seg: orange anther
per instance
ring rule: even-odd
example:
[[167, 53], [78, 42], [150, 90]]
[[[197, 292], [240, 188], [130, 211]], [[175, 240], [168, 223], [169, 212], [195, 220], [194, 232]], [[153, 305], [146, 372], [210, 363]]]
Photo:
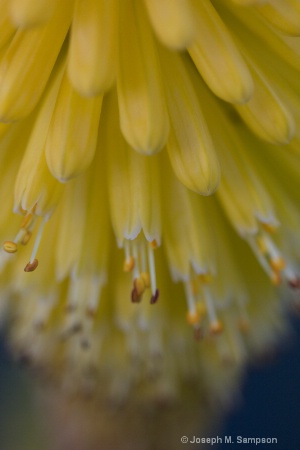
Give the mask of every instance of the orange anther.
[[188, 311], [186, 317], [186, 321], [187, 319], [188, 324], [193, 325], [199, 324], [200, 320], [200, 316], [198, 312], [197, 311], [193, 312]]
[[142, 272], [140, 275], [140, 276], [143, 281], [145, 285], [145, 288], [149, 288], [150, 286], [150, 275], [146, 272]]
[[210, 332], [214, 335], [218, 335], [222, 333], [223, 331], [223, 325], [219, 320], [215, 320], [217, 321], [212, 322], [209, 327]]
[[157, 242], [155, 239], [150, 242], [150, 246], [154, 249], [156, 249], [158, 246]]
[[125, 272], [129, 272], [133, 269], [135, 264], [135, 260], [133, 256], [130, 256], [129, 258], [124, 261], [123, 267], [123, 271]]
[[203, 282], [204, 283], [210, 283], [212, 281], [212, 277], [213, 278], [211, 273], [201, 273], [203, 274], [199, 274], [198, 277], [199, 281]]
[[271, 280], [272, 282], [275, 286], [279, 286], [280, 285], [282, 280], [281, 281], [281, 276], [279, 271], [274, 271], [272, 274]]
[[262, 223], [262, 228], [266, 231], [271, 234], [275, 233], [278, 227], [276, 225], [269, 223], [264, 223], [266, 222]]
[[270, 264], [273, 270], [277, 272], [278, 271], [280, 271], [284, 269], [286, 264], [285, 265], [285, 260], [281, 257], [277, 257], [279, 258], [274, 258], [270, 260]]
[[29, 241], [32, 235], [32, 232], [28, 231], [27, 230], [23, 237], [21, 241], [22, 246], [23, 245], [27, 245], [27, 244]]
[[8, 253], [13, 253], [17, 252], [17, 244], [15, 242], [11, 241], [5, 241], [3, 245], [3, 249]]

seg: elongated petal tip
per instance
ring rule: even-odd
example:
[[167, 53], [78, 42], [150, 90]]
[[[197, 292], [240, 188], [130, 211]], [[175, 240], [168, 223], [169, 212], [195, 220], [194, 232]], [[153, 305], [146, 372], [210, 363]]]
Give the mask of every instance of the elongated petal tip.
[[104, 1], [85, 0], [76, 2], [76, 4], [72, 26], [68, 63], [68, 71], [70, 79], [75, 89], [83, 95], [89, 97], [101, 94], [109, 89], [115, 80], [116, 72], [117, 25], [118, 21], [116, 16], [117, 8], [116, 0]]
[[54, 13], [55, 5], [57, 2], [57, 0], [11, 0], [10, 14], [13, 23], [17, 26], [23, 28], [27, 28], [42, 25], [49, 21]]
[[201, 164], [191, 167], [182, 165], [171, 156], [171, 163], [174, 171], [178, 179], [183, 184], [189, 189], [201, 195], [206, 196], [212, 195], [217, 189], [219, 185], [220, 181], [220, 167], [214, 155], [213, 158], [214, 161], [208, 161], [208, 167], [205, 168], [201, 167]]
[[[158, 152], [166, 143], [169, 126], [169, 122], [165, 100], [164, 89], [155, 41], [149, 24], [140, 2], [121, 2], [121, 13], [125, 16], [120, 26], [119, 59], [117, 82], [118, 99], [121, 129], [126, 140], [135, 150], [148, 155]], [[139, 21], [135, 19], [139, 13]]]
[[257, 8], [261, 15], [262, 15], [275, 27], [281, 32], [291, 36], [300, 36], [300, 3], [296, 0], [287, 0], [283, 1], [277, 0], [276, 1], [268, 2], [259, 6]]
[[102, 97], [84, 98], [77, 93], [70, 84], [67, 75], [65, 74], [58, 96], [47, 137], [45, 150], [47, 163], [50, 170], [54, 177], [63, 183], [75, 177], [84, 171], [90, 164], [94, 156], [97, 141], [99, 121], [102, 103]]
[[196, 24], [194, 20], [193, 11], [189, 0], [169, 0], [162, 2], [159, 0], [146, 0], [146, 4], [152, 25], [158, 37], [163, 44], [170, 48], [178, 50], [183, 49], [190, 45], [196, 33]]
[[249, 70], [244, 60], [230, 34], [220, 17], [210, 2], [204, 0], [201, 2], [197, 3], [197, 36], [195, 40], [188, 50], [199, 72], [209, 87], [217, 96], [226, 101], [232, 103], [242, 104], [249, 100], [253, 94], [253, 81]]
[[236, 105], [236, 109], [252, 131], [258, 136], [266, 141], [276, 145], [284, 145], [290, 142], [294, 135], [295, 131], [295, 124], [293, 116], [281, 101], [273, 90], [271, 86], [263, 76], [257, 72], [253, 72], [253, 77], [255, 84], [255, 89], [252, 98], [245, 105]]

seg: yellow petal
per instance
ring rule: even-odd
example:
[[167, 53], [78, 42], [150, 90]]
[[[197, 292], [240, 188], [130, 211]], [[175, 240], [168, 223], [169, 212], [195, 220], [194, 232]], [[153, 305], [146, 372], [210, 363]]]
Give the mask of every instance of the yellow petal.
[[151, 154], [160, 150], [165, 144], [168, 133], [168, 120], [160, 71], [153, 35], [140, 1], [130, 0], [123, 0], [120, 4], [119, 51], [119, 68], [117, 81], [120, 116], [120, 125], [125, 138], [134, 149], [145, 154]]
[[195, 23], [192, 6], [190, 0], [145, 0], [150, 19], [153, 27], [158, 37], [163, 44], [174, 49], [184, 49], [190, 44], [195, 34]]
[[203, 195], [208, 195], [214, 192], [219, 182], [220, 170], [212, 141], [194, 89], [190, 79], [179, 56], [166, 53], [165, 51], [162, 55], [162, 62], [165, 74], [166, 81], [167, 100], [171, 125], [170, 135], [167, 143], [167, 147], [171, 163], [175, 173], [180, 181], [189, 188]]
[[130, 148], [119, 131], [117, 108], [111, 94], [106, 103], [106, 107], [101, 118], [100, 133], [100, 137], [103, 136], [104, 141], [100, 140], [100, 146], [107, 149], [108, 180], [111, 216], [112, 224], [119, 244], [122, 245], [124, 238], [129, 239], [135, 239], [142, 229], [149, 242], [155, 240], [160, 243], [160, 219], [159, 184], [158, 165], [155, 157], [148, 158], [144, 155], [135, 154], [134, 150]]
[[265, 77], [257, 70], [253, 67], [252, 75], [255, 85], [254, 93], [250, 100], [245, 105], [236, 105], [235, 107], [243, 119], [252, 130], [256, 134], [263, 139], [274, 144], [287, 144], [292, 138], [295, 131], [295, 124], [292, 115], [280, 100]]
[[289, 35], [296, 36], [300, 36], [300, 4], [299, 0], [273, 0], [257, 7], [259, 13], [265, 17], [272, 25], [276, 27], [281, 31]]
[[[19, 225], [19, 217], [14, 215], [12, 216], [12, 207], [14, 200], [14, 194], [13, 189], [8, 189], [8, 185], [13, 187], [20, 163], [22, 159], [22, 155], [24, 150], [24, 145], [28, 140], [32, 124], [32, 120], [28, 119], [24, 121], [14, 124], [10, 124], [4, 135], [1, 136], [0, 153], [0, 166], [6, 170], [2, 170], [0, 183], [1, 183], [0, 195], [1, 213], [0, 230], [1, 236], [12, 237], [11, 234]], [[14, 218], [17, 218], [17, 227], [14, 229]]]
[[91, 96], [102, 93], [110, 87], [115, 78], [116, 66], [117, 22], [117, 5], [116, 0], [77, 0], [72, 26], [69, 53], [69, 60], [68, 71], [70, 79], [73, 85], [82, 95]]
[[266, 2], [266, 0], [231, 0], [233, 4], [234, 3], [243, 6], [249, 6], [258, 4]]
[[167, 158], [163, 157], [162, 195], [164, 208], [162, 212], [164, 231], [164, 244], [169, 262], [170, 269], [174, 279], [180, 279], [185, 280], [189, 279], [192, 267], [198, 273], [204, 273], [209, 270], [213, 270], [215, 253], [212, 247], [212, 243], [210, 237], [209, 218], [206, 213], [206, 201], [212, 199], [203, 199], [183, 186], [176, 178], [173, 173]]
[[[263, 184], [256, 174], [255, 169], [248, 163], [244, 154], [247, 147], [247, 139], [246, 134], [250, 132], [240, 123], [239, 127], [236, 118], [230, 107], [226, 104], [222, 107], [215, 97], [198, 81], [197, 97], [207, 106], [206, 111], [206, 117], [209, 128], [215, 131], [212, 136], [220, 163], [221, 169], [221, 180], [217, 191], [217, 195], [221, 201], [223, 207], [231, 223], [241, 235], [256, 232], [258, 225], [258, 219], [267, 222], [272, 222], [274, 218], [273, 205], [271, 200]], [[243, 130], [245, 136], [241, 134]]]
[[[222, 16], [225, 16], [227, 21], [231, 23], [237, 39], [251, 70], [255, 85], [253, 97], [245, 105], [237, 105], [236, 108], [251, 129], [263, 139], [275, 144], [286, 144], [293, 136], [297, 130], [295, 126], [297, 122], [297, 112], [299, 108], [297, 103], [299, 84], [300, 54], [296, 45], [291, 45], [292, 39], [270, 29], [256, 11], [247, 11], [232, 8], [233, 15], [228, 15], [227, 11], [222, 9]], [[267, 47], [269, 52], [261, 52], [262, 41]]]
[[16, 26], [21, 27], [29, 27], [43, 24], [51, 19], [58, 4], [60, 3], [59, 0], [10, 0], [11, 4], [10, 8], [10, 12], [12, 20]]
[[2, 121], [12, 121], [17, 120], [25, 116], [32, 111], [41, 96], [50, 75], [67, 32], [70, 22], [72, 0], [65, 0], [63, 6], [59, 4], [51, 21], [45, 26], [24, 31], [18, 30], [0, 63], [0, 117]]
[[249, 99], [253, 92], [253, 85], [250, 73], [230, 34], [209, 0], [203, 0], [200, 2], [195, 2], [197, 26], [197, 34], [195, 42], [188, 49], [191, 56], [200, 73], [211, 90], [223, 100], [233, 103], [243, 103]]
[[[218, 3], [218, 10], [226, 22], [230, 24], [230, 28], [239, 46], [242, 46], [244, 54], [251, 54], [251, 59], [255, 61], [258, 60], [260, 64], [264, 63], [270, 68], [270, 72], [276, 72], [285, 73], [286, 69], [290, 67], [294, 67], [298, 73], [300, 69], [300, 59], [299, 42], [298, 38], [292, 38], [281, 33], [270, 27], [262, 16], [258, 12], [258, 8], [238, 8], [234, 7], [227, 2], [225, 3]], [[266, 50], [262, 51], [263, 46]]]
[[17, 28], [13, 26], [9, 13], [9, 0], [1, 0], [0, 3], [0, 9], [1, 13], [0, 18], [0, 48], [2, 48], [9, 40], [13, 35]]
[[81, 213], [86, 218], [83, 232], [84, 236], [76, 270], [77, 275], [88, 275], [97, 278], [102, 274], [102, 276], [106, 275], [109, 252], [109, 247], [111, 235], [109, 209], [108, 202], [107, 181], [105, 172], [106, 168], [103, 157], [102, 148], [98, 146], [93, 163], [84, 175], [86, 182], [86, 200], [84, 204], [76, 204], [76, 208], [81, 208]]
[[98, 127], [102, 101], [102, 96], [87, 98], [83, 97], [77, 93], [71, 85], [65, 73], [58, 95], [46, 142], [46, 157], [49, 168], [52, 174], [59, 180], [63, 182], [78, 175], [88, 167], [92, 160], [95, 152], [98, 133]]
[[84, 229], [86, 217], [83, 211], [85, 210], [87, 202], [86, 193], [86, 180], [83, 176], [67, 184], [57, 212], [61, 216], [60, 224], [57, 231], [57, 239], [55, 260], [56, 274], [58, 280], [62, 280], [71, 273], [74, 274], [80, 257], [80, 254], [84, 237]]
[[25, 151], [25, 154], [20, 166], [15, 185], [15, 209], [17, 212], [21, 210], [31, 211], [36, 206], [35, 214], [49, 216], [53, 211], [57, 204], [62, 190], [62, 185], [51, 175], [46, 162], [44, 149], [48, 130], [62, 76], [62, 69], [60, 69], [53, 81], [48, 88], [42, 103], [40, 109], [37, 113], [37, 117]]

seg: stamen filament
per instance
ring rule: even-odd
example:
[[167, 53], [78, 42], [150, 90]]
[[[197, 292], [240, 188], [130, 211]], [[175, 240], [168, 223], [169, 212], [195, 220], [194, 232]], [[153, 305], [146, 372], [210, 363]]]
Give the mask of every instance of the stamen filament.
[[153, 248], [150, 243], [150, 245], [148, 247], [148, 260], [150, 276], [150, 280], [152, 295], [155, 297], [157, 295], [156, 274], [155, 263], [154, 252]]
[[33, 249], [30, 260], [31, 265], [36, 258], [36, 255], [40, 244], [44, 227], [46, 221], [43, 219], [38, 230]]

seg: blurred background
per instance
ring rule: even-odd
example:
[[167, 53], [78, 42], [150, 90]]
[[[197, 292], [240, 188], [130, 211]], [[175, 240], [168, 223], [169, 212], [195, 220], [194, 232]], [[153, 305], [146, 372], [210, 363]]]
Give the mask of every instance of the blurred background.
[[[232, 435], [233, 439], [237, 436], [250, 437], [275, 437], [279, 440], [277, 445], [259, 445], [249, 444], [240, 446], [244, 450], [250, 449], [295, 450], [300, 450], [300, 318], [292, 318], [293, 331], [289, 339], [278, 350], [276, 354], [267, 356], [250, 367], [242, 388], [242, 397], [239, 405], [227, 416], [222, 428], [217, 432], [220, 437]], [[55, 450], [48, 447], [46, 435], [43, 430], [44, 425], [31, 390], [33, 381], [28, 373], [11, 361], [8, 354], [2, 337], [0, 341], [0, 450]], [[212, 447], [220, 450], [228, 450], [229, 445], [219, 444]], [[188, 444], [189, 448], [202, 448], [205, 446]], [[182, 444], [178, 443], [178, 448], [188, 448]]]

